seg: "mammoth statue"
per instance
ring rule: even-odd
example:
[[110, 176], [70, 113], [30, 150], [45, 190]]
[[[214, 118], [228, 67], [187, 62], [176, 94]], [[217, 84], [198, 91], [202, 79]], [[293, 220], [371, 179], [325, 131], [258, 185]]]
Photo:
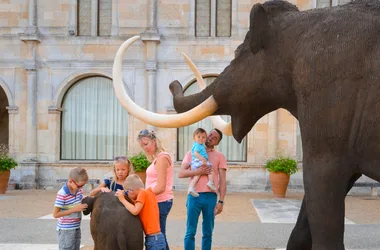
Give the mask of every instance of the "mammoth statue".
[[174, 98], [174, 107], [179, 114], [169, 116], [151, 113], [140, 108], [130, 100], [122, 84], [121, 73], [121, 63], [124, 52], [138, 37], [131, 38], [121, 46], [115, 58], [113, 72], [115, 92], [122, 105], [133, 115], [149, 124], [162, 127], [176, 127], [189, 125], [211, 115], [231, 115], [231, 124], [219, 124], [225, 133], [232, 133], [235, 139], [240, 142], [260, 118], [273, 111], [283, 107], [298, 119], [302, 135], [303, 159], [303, 177], [305, 193], [298, 219], [287, 245], [287, 250], [344, 250], [344, 232], [345, 196], [362, 173], [380, 182], [380, 16], [380, 2], [375, 0], [358, 0], [345, 5], [329, 8], [300, 11], [293, 5], [285, 1], [270, 1], [263, 4], [254, 4], [250, 14], [250, 27], [243, 42], [235, 51], [235, 57], [214, 82], [197, 94], [184, 96], [181, 84], [175, 80], [170, 86]]
[[109, 193], [99, 193], [94, 197], [89, 196], [83, 199], [82, 203], [87, 204], [88, 208], [82, 213], [85, 215], [91, 213], [91, 219], [90, 224], [91, 234], [94, 241], [94, 250], [143, 250], [143, 229], [139, 217], [131, 214], [119, 201], [114, 192]]

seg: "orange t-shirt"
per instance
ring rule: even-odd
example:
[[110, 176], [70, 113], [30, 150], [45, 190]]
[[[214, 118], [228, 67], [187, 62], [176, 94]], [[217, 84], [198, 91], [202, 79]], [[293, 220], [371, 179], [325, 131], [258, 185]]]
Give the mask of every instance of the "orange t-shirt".
[[159, 215], [159, 210], [158, 205], [155, 194], [153, 192], [151, 188], [149, 188], [145, 190], [141, 190], [137, 197], [136, 202], [139, 202], [143, 204], [143, 206], [139, 214], [139, 217], [142, 223], [144, 231], [146, 235], [153, 234], [161, 232], [160, 226]]

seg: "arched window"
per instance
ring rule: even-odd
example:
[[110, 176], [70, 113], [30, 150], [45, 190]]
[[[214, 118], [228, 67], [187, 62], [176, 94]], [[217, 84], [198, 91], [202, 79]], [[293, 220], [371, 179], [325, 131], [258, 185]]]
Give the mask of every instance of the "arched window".
[[8, 146], [9, 142], [9, 117], [8, 110], [5, 108], [9, 105], [8, 103], [8, 99], [5, 92], [1, 86], [0, 87], [0, 134], [0, 147], [2, 143], [3, 144], [7, 146]]
[[[178, 160], [182, 160], [185, 154], [191, 149], [193, 142], [193, 132], [199, 127], [204, 128], [208, 133], [213, 127], [209, 117], [199, 122], [186, 127], [180, 128], [178, 130]], [[240, 145], [232, 136], [224, 136], [222, 141], [216, 148], [225, 155], [227, 159], [227, 161], [244, 162], [246, 161], [246, 152], [247, 148], [246, 143], [246, 138], [244, 138]], [[194, 82], [185, 89], [184, 95], [190, 95], [199, 92], [199, 88], [197, 82]], [[210, 77], [205, 77], [204, 79], [207, 86], [217, 78], [214, 76]], [[230, 121], [230, 116], [221, 116], [226, 122]]]
[[61, 118], [61, 159], [66, 160], [112, 160], [114, 156], [121, 155], [125, 155], [127, 151], [128, 131], [128, 113], [120, 104], [115, 96], [111, 80], [104, 77], [90, 77], [77, 81], [67, 92], [63, 100]]

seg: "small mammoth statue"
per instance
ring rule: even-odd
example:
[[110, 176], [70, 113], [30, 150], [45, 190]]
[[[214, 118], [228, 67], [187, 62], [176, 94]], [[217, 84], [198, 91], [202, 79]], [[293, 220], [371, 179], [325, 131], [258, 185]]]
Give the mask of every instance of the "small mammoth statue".
[[88, 208], [82, 213], [85, 215], [91, 214], [90, 227], [93, 240], [95, 245], [94, 250], [143, 250], [143, 230], [141, 222], [138, 216], [133, 215], [122, 205], [114, 194], [114, 192], [108, 193], [99, 193], [94, 197], [87, 197], [82, 200], [82, 203], [87, 204]]

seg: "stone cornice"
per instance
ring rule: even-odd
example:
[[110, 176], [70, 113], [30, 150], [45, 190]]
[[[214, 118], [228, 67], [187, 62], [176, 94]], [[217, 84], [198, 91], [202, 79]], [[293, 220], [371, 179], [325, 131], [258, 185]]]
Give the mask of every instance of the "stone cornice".
[[19, 34], [20, 38], [21, 41], [25, 42], [29, 42], [40, 43], [42, 39], [41, 35], [38, 32], [37, 28], [35, 27], [28, 27], [25, 33], [21, 33]]
[[[64, 68], [66, 69], [89, 68], [101, 68], [112, 69], [113, 64], [113, 60], [108, 60], [94, 61], [88, 60], [84, 61], [62, 60], [54, 60], [44, 61], [34, 60], [36, 67]], [[157, 69], [189, 69], [185, 61], [181, 59], [182, 60], [160, 61], [155, 61]], [[194, 61], [198, 68], [209, 69], [224, 69], [230, 62], [230, 60], [222, 61], [200, 61], [196, 60], [198, 61]], [[137, 61], [123, 60], [123, 71], [132, 68], [143, 69], [147, 69], [147, 67], [154, 67], [154, 61], [148, 62], [141, 61]], [[26, 67], [26, 60], [8, 60], [6, 61], [0, 61], [0, 68], [5, 68]], [[32, 68], [33, 60], [27, 62]]]
[[156, 31], [158, 30], [148, 30], [140, 34], [140, 37], [143, 42], [153, 42], [160, 43], [160, 41], [161, 35]]
[[62, 108], [60, 108], [56, 106], [49, 106], [48, 109], [48, 113], [51, 114], [60, 114], [62, 112]]
[[157, 61], [146, 61], [145, 64], [146, 70], [149, 71], [156, 71], [157, 69]]
[[24, 68], [29, 71], [35, 71], [37, 68], [37, 62], [34, 60], [25, 60], [24, 63]]
[[18, 107], [19, 106], [7, 106], [6, 109], [7, 109], [9, 114], [17, 114], [19, 110]]

